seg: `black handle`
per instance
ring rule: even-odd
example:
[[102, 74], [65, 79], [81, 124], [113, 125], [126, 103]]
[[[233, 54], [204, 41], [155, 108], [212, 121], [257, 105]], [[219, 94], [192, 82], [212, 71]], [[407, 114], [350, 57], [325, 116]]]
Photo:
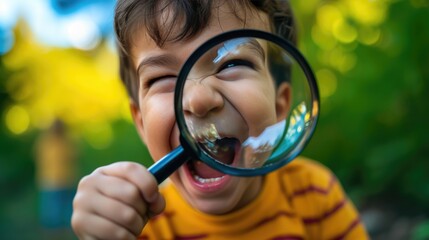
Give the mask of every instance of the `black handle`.
[[159, 160], [148, 169], [148, 171], [152, 173], [156, 179], [159, 185], [161, 183], [189, 159], [190, 158], [188, 154], [186, 154], [182, 146], [180, 146], [176, 148], [171, 152]]

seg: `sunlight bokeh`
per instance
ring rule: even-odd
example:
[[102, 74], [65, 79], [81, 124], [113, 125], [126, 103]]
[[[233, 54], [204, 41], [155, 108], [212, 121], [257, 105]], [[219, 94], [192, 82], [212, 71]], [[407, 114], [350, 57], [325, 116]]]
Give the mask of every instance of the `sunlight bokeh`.
[[[17, 124], [8, 124], [9, 129], [16, 134], [21, 134], [30, 128], [46, 129], [55, 119], [60, 118], [70, 126], [84, 132], [83, 136], [92, 136], [90, 142], [94, 142], [94, 136], [89, 132], [95, 124], [102, 126], [121, 118], [129, 119], [127, 100], [125, 92], [118, 77], [118, 63], [114, 53], [107, 43], [90, 52], [85, 52], [75, 49], [48, 48], [35, 42], [28, 33], [26, 36], [18, 36], [13, 51], [3, 57], [4, 65], [12, 72], [16, 72], [5, 83], [7, 90], [14, 101], [20, 104], [20, 108], [25, 112], [29, 122], [25, 128], [21, 122], [19, 129]], [[105, 134], [100, 134], [98, 142], [104, 141]], [[100, 147], [109, 145], [105, 143], [96, 145]], [[100, 127], [100, 129], [108, 129], [108, 127]], [[104, 132], [107, 130], [99, 130]]]
[[[91, 5], [82, 8], [72, 14], [61, 15], [45, 1], [27, 3], [23, 1], [12, 2], [0, 0], [0, 11], [9, 13], [0, 18], [1, 26], [9, 27], [8, 31], [13, 31], [12, 46], [4, 43], [2, 62], [11, 74], [5, 83], [6, 90], [16, 106], [6, 109], [5, 120], [11, 133], [16, 134], [22, 134], [33, 129], [47, 129], [55, 119], [61, 119], [83, 136], [96, 148], [109, 147], [109, 138], [112, 139], [109, 123], [119, 119], [129, 119], [128, 103], [125, 91], [120, 82], [118, 75], [118, 67], [111, 30], [103, 36], [103, 30], [96, 22], [97, 16], [100, 16], [100, 11], [91, 10]], [[35, 11], [28, 11], [31, 7]]]
[[305, 15], [312, 15], [314, 22], [310, 30], [310, 34], [312, 41], [318, 48], [315, 54], [308, 53], [309, 56], [315, 55], [326, 69], [321, 72], [322, 79], [318, 79], [321, 90], [322, 100], [335, 94], [336, 88], [333, 79], [337, 79], [337, 74], [341, 75], [346, 74], [354, 68], [356, 64], [355, 48], [358, 43], [370, 46], [378, 43], [382, 37], [382, 32], [379, 27], [385, 21], [389, 5], [392, 2], [388, 0], [378, 1], [366, 0], [362, 1], [346, 0], [321, 2], [319, 1], [304, 2], [300, 1], [292, 1], [298, 10]]

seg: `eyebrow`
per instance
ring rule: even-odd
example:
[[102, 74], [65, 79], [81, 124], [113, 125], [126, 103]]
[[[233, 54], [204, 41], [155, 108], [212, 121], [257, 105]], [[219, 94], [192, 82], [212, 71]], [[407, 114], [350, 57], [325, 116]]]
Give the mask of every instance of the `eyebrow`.
[[[266, 57], [264, 49], [258, 41], [252, 38], [237, 38], [239, 39], [234, 39], [227, 41], [221, 46], [217, 50], [217, 57], [216, 55], [215, 61], [224, 57], [228, 54], [232, 52], [233, 53], [235, 49], [243, 48], [255, 51], [259, 56], [261, 56], [264, 61], [265, 61]], [[239, 43], [235, 42], [239, 41]]]
[[250, 39], [248, 43], [250, 43], [250, 45], [247, 45], [245, 46], [250, 48], [248, 49], [254, 50], [261, 56], [264, 61], [266, 58], [265, 52], [263, 48], [260, 43], [256, 40], [254, 39]]
[[179, 66], [179, 60], [175, 57], [171, 55], [167, 54], [165, 55], [161, 55], [151, 56], [144, 59], [140, 62], [137, 68], [137, 74], [140, 75], [143, 70], [148, 67], [158, 67], [175, 66]]

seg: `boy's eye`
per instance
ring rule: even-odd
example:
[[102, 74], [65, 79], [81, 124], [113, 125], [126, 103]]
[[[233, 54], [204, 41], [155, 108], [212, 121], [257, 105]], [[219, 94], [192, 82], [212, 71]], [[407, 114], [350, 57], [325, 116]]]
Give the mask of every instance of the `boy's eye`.
[[255, 65], [250, 61], [241, 59], [236, 59], [232, 60], [229, 60], [222, 64], [218, 71], [219, 72], [223, 71], [224, 70], [236, 67], [247, 67], [253, 69], [255, 69]]
[[174, 90], [177, 77], [172, 75], [165, 75], [167, 76], [162, 76], [154, 78], [151, 79], [146, 82], [146, 88], [150, 91], [156, 93], [160, 93], [173, 92]]
[[153, 85], [160, 82], [161, 81], [166, 80], [170, 80], [168, 79], [175, 77], [173, 76], [167, 75], [165, 76], [155, 77], [151, 79], [150, 78], [147, 82], [147, 86], [151, 87]]

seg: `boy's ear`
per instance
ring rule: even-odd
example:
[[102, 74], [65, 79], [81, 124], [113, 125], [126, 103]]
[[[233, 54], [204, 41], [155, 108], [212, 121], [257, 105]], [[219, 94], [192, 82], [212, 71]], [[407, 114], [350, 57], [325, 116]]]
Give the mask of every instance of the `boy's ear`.
[[130, 109], [132, 118], [138, 133], [143, 142], [144, 142], [144, 126], [142, 118], [142, 115], [139, 106], [132, 100], [130, 100]]
[[291, 104], [292, 97], [291, 86], [288, 82], [283, 82], [277, 87], [276, 100], [276, 107], [277, 119], [278, 121], [286, 119], [288, 116]]

